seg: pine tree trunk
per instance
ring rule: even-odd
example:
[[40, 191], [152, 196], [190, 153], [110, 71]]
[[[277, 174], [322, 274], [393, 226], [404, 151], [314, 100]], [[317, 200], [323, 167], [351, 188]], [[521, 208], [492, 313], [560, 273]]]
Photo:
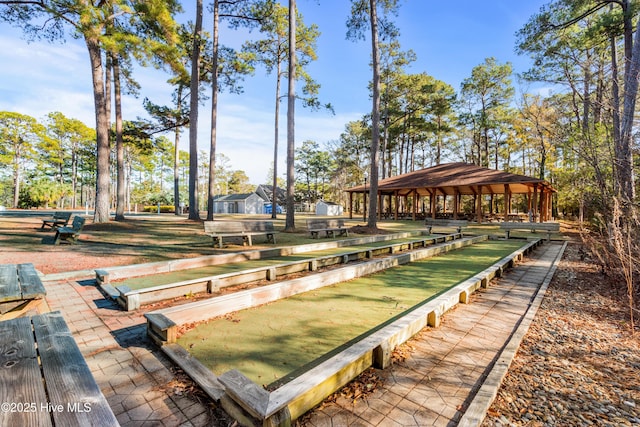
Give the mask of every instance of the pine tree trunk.
[[98, 41], [93, 39], [85, 39], [89, 54], [92, 71], [92, 78], [94, 97], [96, 124], [97, 149], [96, 152], [96, 188], [94, 217], [93, 219], [95, 223], [104, 223], [109, 221], [110, 195], [110, 169], [109, 118], [107, 114], [107, 109], [103, 73], [103, 69], [100, 46]]

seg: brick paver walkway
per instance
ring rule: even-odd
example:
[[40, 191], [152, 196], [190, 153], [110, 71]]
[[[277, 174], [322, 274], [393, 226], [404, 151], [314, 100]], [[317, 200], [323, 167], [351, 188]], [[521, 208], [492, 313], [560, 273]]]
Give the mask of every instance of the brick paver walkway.
[[404, 362], [392, 365], [383, 375], [385, 384], [366, 398], [354, 401], [342, 397], [308, 415], [304, 425], [317, 427], [332, 426], [455, 426], [496, 359], [526, 312], [539, 287], [543, 283], [560, 252], [563, 245], [552, 243], [539, 247], [521, 263], [507, 272], [504, 277], [493, 281], [488, 289], [480, 290], [473, 295], [470, 304], [460, 305], [445, 315], [439, 328], [426, 328], [409, 343], [413, 350]]
[[[414, 349], [408, 359], [391, 367], [385, 374], [387, 380], [384, 386], [365, 399], [354, 402], [343, 399], [318, 409], [305, 419], [310, 426], [398, 426], [455, 425], [487, 370], [526, 311], [532, 298], [560, 251], [559, 244], [545, 244], [496, 283], [474, 295], [472, 304], [462, 305], [446, 315], [441, 326], [435, 329], [426, 328], [411, 344]], [[228, 420], [222, 419], [209, 402], [198, 398], [199, 394], [190, 393], [176, 374], [170, 361], [146, 339], [145, 322], [141, 312], [124, 312], [114, 303], [105, 299], [91, 281], [65, 281], [45, 282], [50, 309], [61, 311], [93, 374], [122, 426], [205, 426], [228, 425]]]
[[62, 281], [46, 283], [48, 303], [51, 309], [61, 311], [72, 333], [96, 380], [118, 420], [122, 426], [209, 426], [217, 424], [209, 405], [198, 401], [195, 395], [187, 392], [173, 372], [171, 364], [146, 338], [146, 323], [142, 314], [121, 311], [116, 304], [107, 300], [93, 284], [83, 286], [82, 282]]

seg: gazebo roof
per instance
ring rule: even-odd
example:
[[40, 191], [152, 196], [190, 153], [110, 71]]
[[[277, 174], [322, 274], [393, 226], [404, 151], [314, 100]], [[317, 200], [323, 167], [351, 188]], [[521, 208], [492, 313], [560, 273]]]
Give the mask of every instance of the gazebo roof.
[[[532, 192], [535, 185], [538, 192], [543, 191], [555, 192], [551, 185], [545, 180], [530, 177], [482, 167], [462, 162], [442, 164], [416, 171], [383, 179], [378, 182], [378, 194], [392, 194], [405, 195], [415, 191], [422, 195], [428, 195], [437, 188], [439, 194], [453, 195], [458, 194], [469, 195], [478, 194], [478, 187], [482, 185], [482, 194], [504, 194], [506, 185], [511, 193], [519, 194]], [[353, 193], [360, 193], [368, 191], [367, 185], [360, 185], [344, 190]]]

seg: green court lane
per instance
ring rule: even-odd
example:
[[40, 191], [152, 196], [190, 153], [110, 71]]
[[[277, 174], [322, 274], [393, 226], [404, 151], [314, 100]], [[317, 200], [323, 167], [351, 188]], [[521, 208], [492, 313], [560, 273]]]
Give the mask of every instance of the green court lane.
[[[250, 260], [226, 264], [181, 270], [167, 273], [155, 274], [131, 278], [119, 281], [113, 281], [115, 286], [127, 285], [131, 290], [136, 290], [141, 289], [205, 277], [241, 271], [254, 268], [267, 267], [273, 265], [305, 260], [330, 255], [338, 255], [364, 249], [384, 246], [396, 243], [403, 243], [413, 241], [422, 240], [417, 238], [410, 238], [406, 239], [399, 239], [381, 242], [374, 242], [366, 244], [327, 249], [290, 255], [258, 260]], [[425, 235], [424, 239], [430, 238]]]
[[527, 243], [511, 239], [510, 241], [486, 241], [438, 256], [387, 270], [373, 275], [326, 287], [251, 309], [243, 310], [202, 324], [178, 338], [178, 343], [217, 375], [236, 368], [257, 384], [266, 385], [288, 381], [350, 341], [377, 328], [483, 270]]

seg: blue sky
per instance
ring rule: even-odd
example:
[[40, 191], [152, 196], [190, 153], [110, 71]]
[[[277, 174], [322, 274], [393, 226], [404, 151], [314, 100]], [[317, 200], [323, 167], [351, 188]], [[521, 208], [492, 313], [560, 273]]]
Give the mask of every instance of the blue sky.
[[[414, 73], [425, 72], [459, 89], [462, 81], [470, 75], [473, 67], [482, 63], [486, 57], [495, 57], [499, 63], [512, 62], [515, 72], [524, 72], [529, 66], [528, 58], [514, 55], [515, 33], [547, 1], [537, 0], [460, 0], [453, 2], [430, 0], [401, 0], [399, 15], [395, 21], [401, 32], [400, 42], [403, 50], [413, 49], [418, 58], [407, 71]], [[59, 111], [68, 117], [80, 119], [90, 126], [95, 126], [88, 54], [83, 41], [70, 39], [65, 44], [41, 42], [26, 43], [20, 30], [1, 23], [0, 31], [0, 111], [15, 111], [41, 119], [50, 112]], [[354, 42], [345, 39], [350, 2], [346, 0], [297, 0], [298, 6], [306, 24], [317, 23], [321, 32], [318, 44], [318, 60], [309, 67], [309, 72], [321, 86], [320, 99], [334, 106], [335, 114], [306, 111], [299, 104], [296, 108], [296, 141], [298, 146], [305, 140], [313, 140], [321, 144], [338, 139], [346, 123], [360, 118], [372, 108], [367, 86], [371, 78], [369, 40]], [[259, 68], [254, 76], [245, 79], [243, 95], [221, 94], [219, 104], [218, 151], [231, 159], [231, 168], [244, 170], [253, 184], [264, 183], [273, 158], [273, 101], [276, 81]], [[169, 103], [172, 89], [166, 82], [168, 75], [153, 69], [140, 69], [134, 75], [142, 86], [140, 98], [126, 97], [124, 104], [125, 120], [143, 116], [142, 100], [145, 96], [157, 103]], [[210, 106], [206, 105], [200, 109], [199, 146], [208, 151]], [[279, 170], [284, 172], [286, 116], [286, 102], [282, 105]], [[243, 35], [228, 30], [221, 33], [221, 43], [237, 47], [243, 42]], [[211, 27], [211, 16], [205, 12], [205, 29]], [[183, 140], [185, 150], [188, 137], [184, 133]]]

